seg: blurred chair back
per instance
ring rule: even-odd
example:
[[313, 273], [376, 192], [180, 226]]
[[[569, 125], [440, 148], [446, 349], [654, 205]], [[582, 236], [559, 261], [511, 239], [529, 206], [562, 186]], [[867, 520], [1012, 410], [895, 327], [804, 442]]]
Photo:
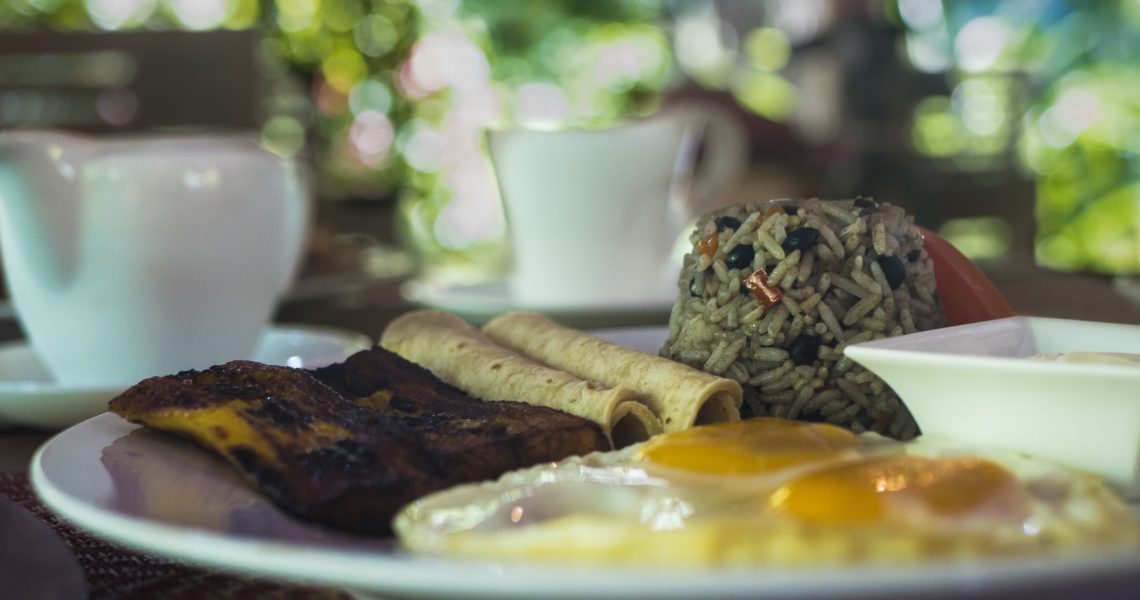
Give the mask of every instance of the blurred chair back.
[[213, 31], [209, 32], [145, 32], [111, 33], [7, 32], [0, 36], [0, 128], [64, 128], [89, 132], [128, 131], [161, 128], [252, 128], [257, 126], [258, 78], [255, 60], [257, 31]]

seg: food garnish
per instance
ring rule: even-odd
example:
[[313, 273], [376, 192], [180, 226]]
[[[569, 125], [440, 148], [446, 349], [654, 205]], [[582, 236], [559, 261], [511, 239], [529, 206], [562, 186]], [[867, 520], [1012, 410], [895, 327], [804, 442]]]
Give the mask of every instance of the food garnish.
[[714, 232], [708, 234], [700, 239], [699, 244], [699, 252], [704, 255], [711, 256], [716, 252], [719, 242], [719, 236]]
[[744, 285], [752, 294], [757, 301], [766, 308], [772, 308], [783, 299], [783, 293], [778, 286], [773, 285], [769, 282], [767, 273], [764, 270], [760, 269], [755, 271], [744, 281]]
[[940, 292], [941, 305], [947, 327], [1016, 316], [1015, 313], [1000, 291], [978, 266], [935, 232], [919, 227], [923, 237], [922, 248], [930, 257]]

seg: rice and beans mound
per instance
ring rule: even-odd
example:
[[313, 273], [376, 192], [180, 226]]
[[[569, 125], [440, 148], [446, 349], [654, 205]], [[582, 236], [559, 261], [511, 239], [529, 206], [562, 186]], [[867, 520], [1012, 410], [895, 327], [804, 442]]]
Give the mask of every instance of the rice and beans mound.
[[864, 198], [849, 200], [784, 200], [731, 206], [700, 217], [690, 238], [692, 250], [685, 256], [678, 283], [680, 293], [671, 313], [669, 337], [660, 354], [709, 372], [741, 381], [745, 389], [744, 416], [769, 416], [828, 422], [860, 431], [870, 430], [904, 440], [918, 434], [916, 423], [893, 391], [875, 376], [843, 355], [845, 345], [941, 327], [943, 323], [931, 261], [922, 247], [922, 235], [902, 208]]

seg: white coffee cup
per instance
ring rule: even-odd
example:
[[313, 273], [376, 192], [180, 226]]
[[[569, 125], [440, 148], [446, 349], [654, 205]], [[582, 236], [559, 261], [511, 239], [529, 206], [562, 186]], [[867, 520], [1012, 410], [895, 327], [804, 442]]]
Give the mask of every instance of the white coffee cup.
[[280, 297], [291, 283], [300, 255], [311, 208], [308, 191], [296, 164], [263, 150], [247, 135], [157, 135], [97, 140], [48, 130], [0, 133], [0, 252], [14, 307], [32, 346], [62, 385], [122, 385], [150, 376], [202, 368], [251, 355]]
[[[677, 267], [672, 250], [684, 227], [698, 214], [711, 207], [740, 178], [746, 165], [748, 142], [740, 122], [724, 109], [710, 104], [680, 106], [654, 116], [601, 129], [495, 129], [487, 132], [488, 148], [502, 196], [514, 261], [508, 280], [512, 302], [521, 307], [543, 308], [642, 305], [670, 295]], [[695, 153], [703, 138], [705, 151], [699, 170], [694, 173]]]

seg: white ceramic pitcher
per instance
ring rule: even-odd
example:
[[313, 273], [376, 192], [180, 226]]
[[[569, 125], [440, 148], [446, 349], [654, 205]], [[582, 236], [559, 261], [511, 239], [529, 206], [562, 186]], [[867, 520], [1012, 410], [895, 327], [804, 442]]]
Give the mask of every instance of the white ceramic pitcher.
[[54, 131], [13, 131], [0, 134], [0, 253], [14, 308], [34, 348], [61, 383], [75, 385], [125, 384], [146, 377], [248, 357], [295, 272], [310, 211], [307, 189], [295, 164], [261, 149], [250, 135], [154, 135], [109, 139], [88, 138]]

